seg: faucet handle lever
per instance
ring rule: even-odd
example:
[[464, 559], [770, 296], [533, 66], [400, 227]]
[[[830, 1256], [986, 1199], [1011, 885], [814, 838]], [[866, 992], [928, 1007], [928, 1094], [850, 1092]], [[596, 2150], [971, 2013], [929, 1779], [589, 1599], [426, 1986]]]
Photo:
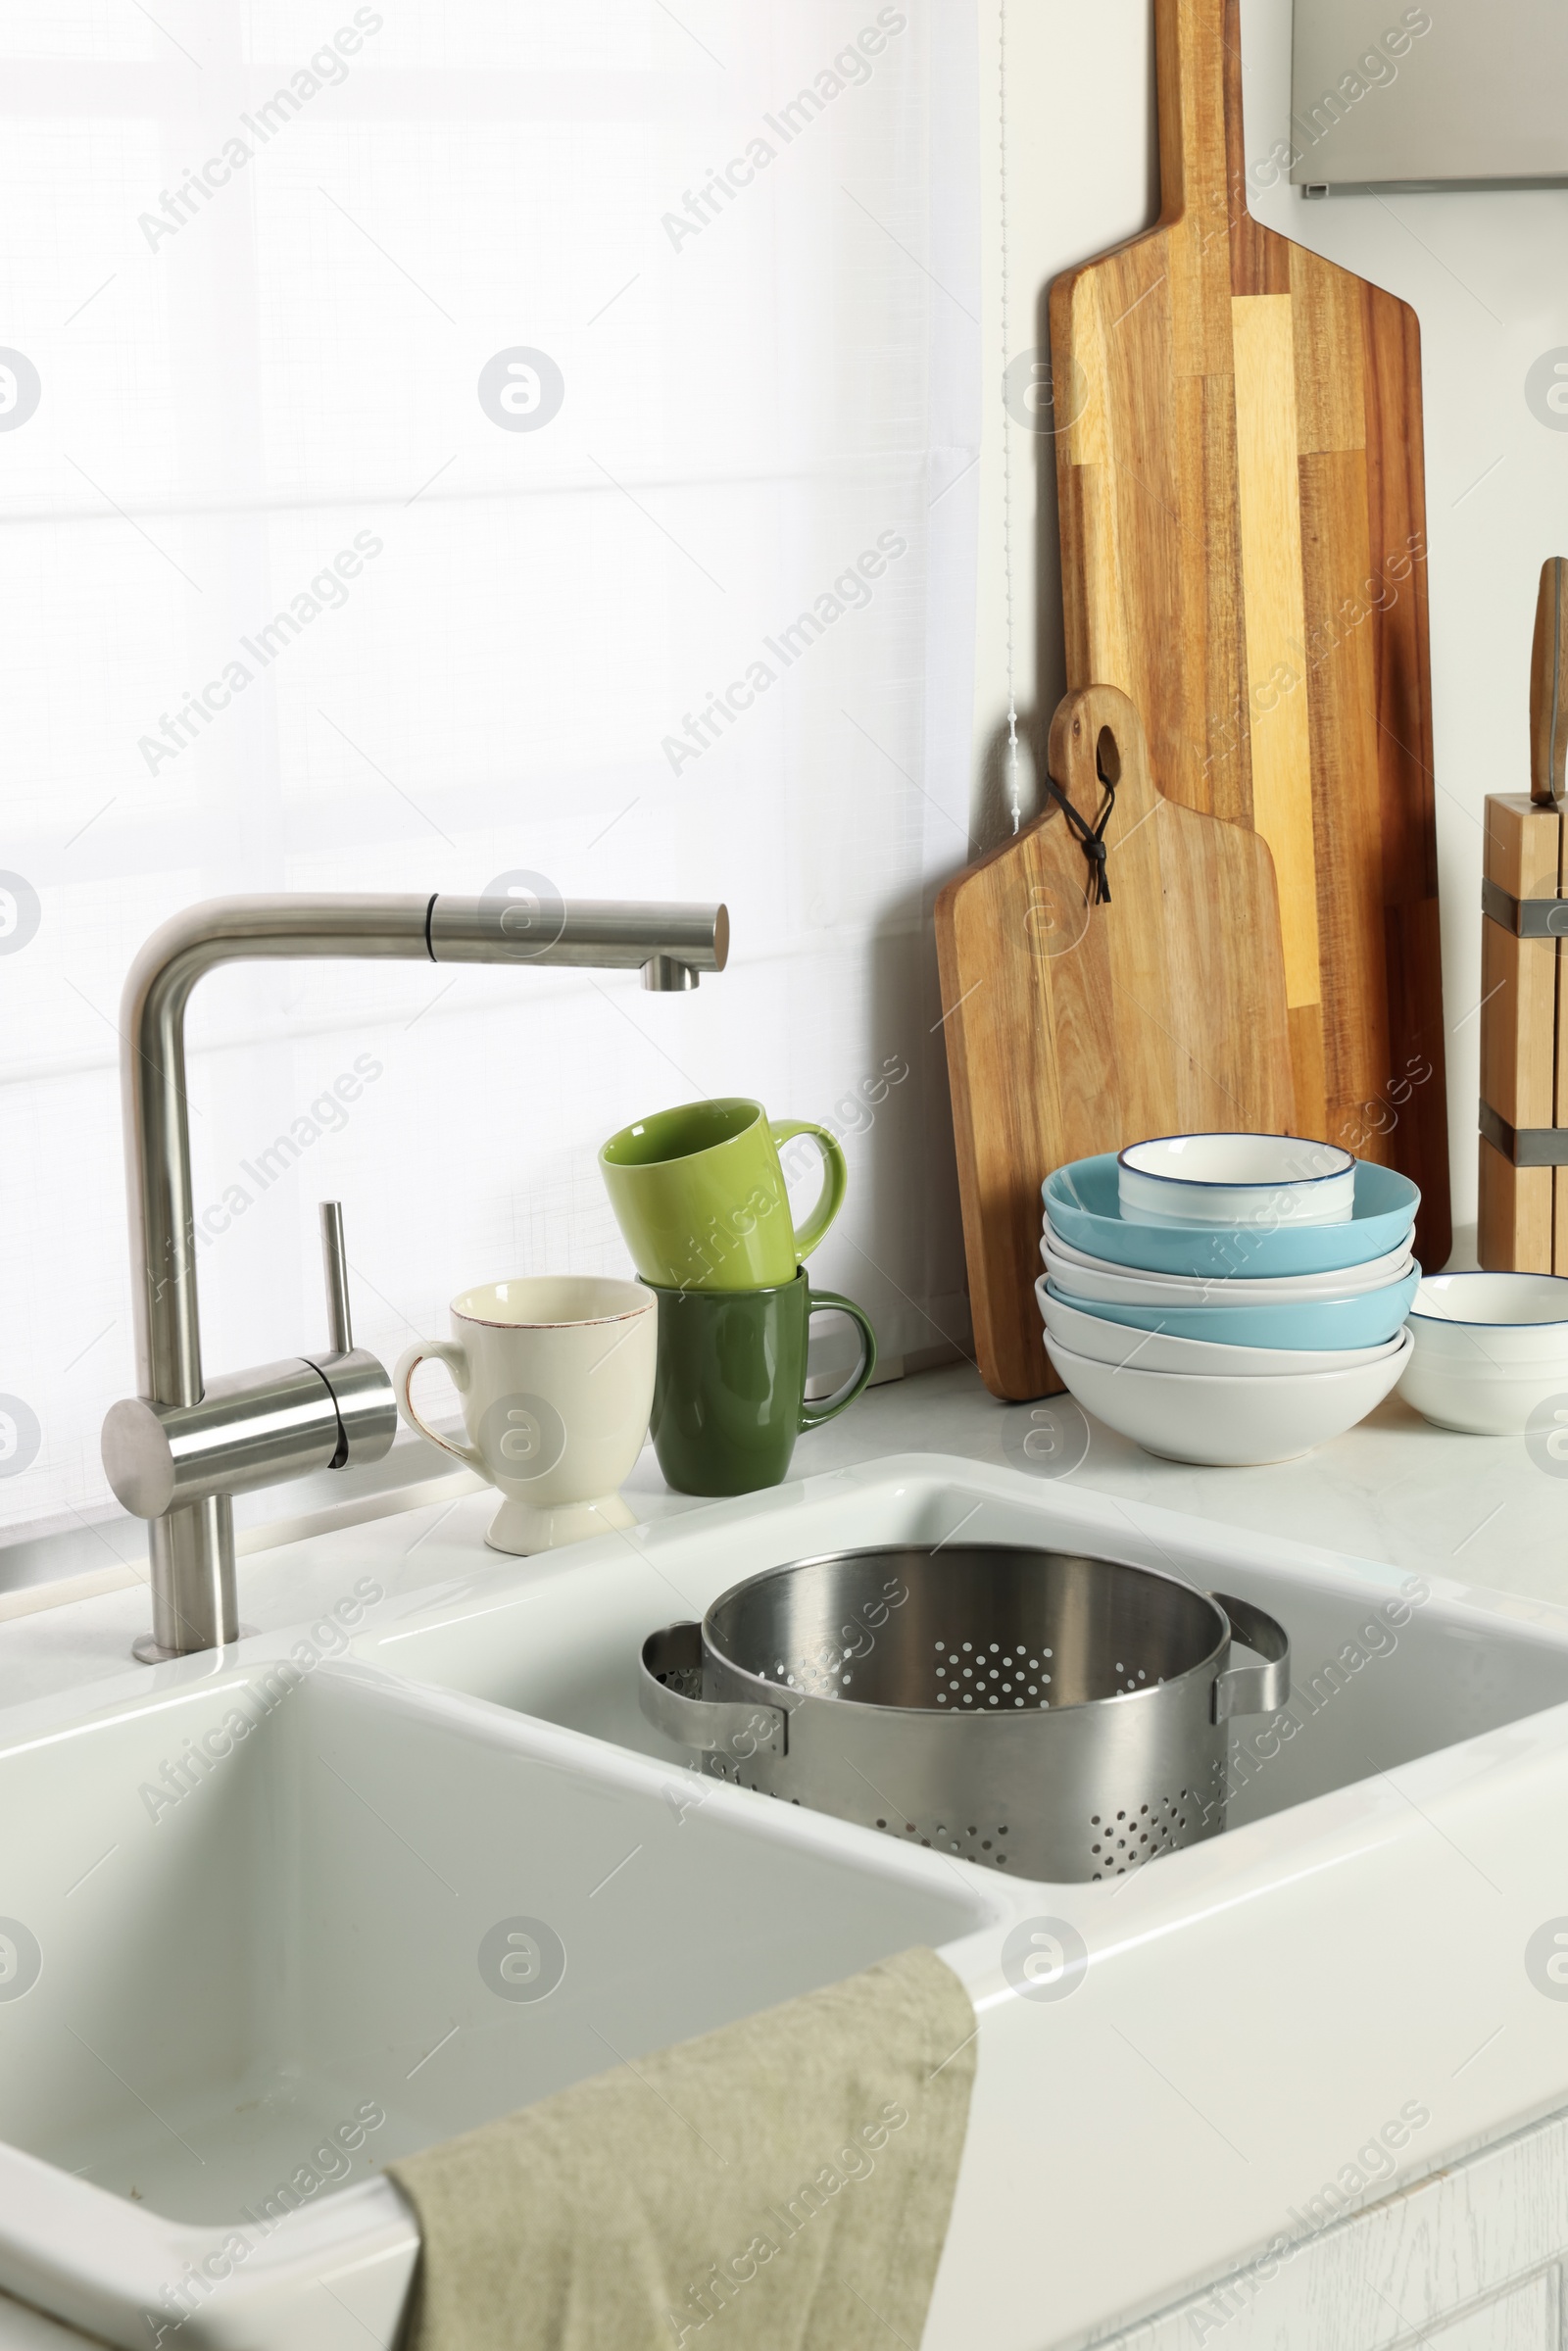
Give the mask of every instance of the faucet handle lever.
[[347, 1356], [353, 1349], [352, 1324], [341, 1202], [323, 1200], [319, 1205], [320, 1236], [326, 1299], [329, 1346], [333, 1353]]
[[335, 1470], [379, 1461], [391, 1447], [397, 1432], [398, 1416], [395, 1395], [386, 1371], [375, 1355], [354, 1347], [341, 1202], [321, 1201], [319, 1215], [329, 1341], [328, 1351], [304, 1357], [328, 1390], [337, 1422], [337, 1446], [326, 1466]]

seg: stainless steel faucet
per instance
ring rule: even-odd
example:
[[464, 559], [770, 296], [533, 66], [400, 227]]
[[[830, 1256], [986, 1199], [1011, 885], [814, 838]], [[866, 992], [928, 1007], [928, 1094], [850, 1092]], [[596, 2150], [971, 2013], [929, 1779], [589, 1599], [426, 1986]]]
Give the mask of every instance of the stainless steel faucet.
[[149, 1520], [153, 1632], [135, 1643], [135, 1655], [150, 1664], [238, 1639], [231, 1495], [312, 1472], [377, 1460], [390, 1448], [398, 1421], [390, 1378], [374, 1356], [353, 1346], [340, 1214], [334, 1202], [322, 1207], [330, 1347], [316, 1354], [203, 1381], [183, 1043], [184, 1009], [197, 980], [219, 963], [255, 959], [400, 958], [442, 963], [507, 963], [643, 969], [645, 986], [663, 992], [695, 987], [700, 971], [724, 969], [729, 922], [724, 906], [385, 895], [271, 895], [212, 900], [185, 909], [149, 938], [129, 970], [122, 1005], [122, 1072], [139, 1395], [110, 1408], [101, 1445], [110, 1484], [126, 1510]]

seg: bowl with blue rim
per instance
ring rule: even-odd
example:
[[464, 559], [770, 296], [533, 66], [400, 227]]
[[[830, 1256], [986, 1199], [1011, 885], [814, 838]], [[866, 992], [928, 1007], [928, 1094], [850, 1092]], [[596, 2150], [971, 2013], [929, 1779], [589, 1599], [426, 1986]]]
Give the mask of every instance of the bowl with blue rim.
[[1417, 1186], [1398, 1172], [1365, 1161], [1355, 1161], [1352, 1211], [1345, 1222], [1255, 1227], [1132, 1222], [1120, 1213], [1117, 1154], [1107, 1152], [1070, 1162], [1048, 1175], [1042, 1187], [1046, 1220], [1053, 1231], [1076, 1249], [1103, 1263], [1157, 1273], [1246, 1281], [1319, 1274], [1366, 1263], [1409, 1241], [1420, 1197]]
[[1358, 1298], [1277, 1302], [1255, 1306], [1245, 1303], [1152, 1306], [1086, 1300], [1063, 1291], [1054, 1280], [1047, 1285], [1047, 1300], [1058, 1299], [1104, 1322], [1116, 1323], [1132, 1332], [1160, 1332], [1179, 1338], [1208, 1341], [1239, 1348], [1298, 1350], [1322, 1353], [1326, 1369], [1333, 1351], [1379, 1347], [1394, 1339], [1403, 1327], [1422, 1278], [1418, 1264], [1405, 1277]]

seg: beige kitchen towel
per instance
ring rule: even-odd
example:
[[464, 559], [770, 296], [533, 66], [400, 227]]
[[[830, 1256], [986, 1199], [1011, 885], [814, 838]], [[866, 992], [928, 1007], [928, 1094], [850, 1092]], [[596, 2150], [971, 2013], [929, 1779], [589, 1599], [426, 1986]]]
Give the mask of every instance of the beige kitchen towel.
[[919, 2344], [966, 2131], [977, 2026], [963, 1985], [930, 1949], [914, 1949], [820, 1990], [595, 2078], [387, 2169], [416, 2210], [422, 2245], [406, 2351], [881, 2351]]

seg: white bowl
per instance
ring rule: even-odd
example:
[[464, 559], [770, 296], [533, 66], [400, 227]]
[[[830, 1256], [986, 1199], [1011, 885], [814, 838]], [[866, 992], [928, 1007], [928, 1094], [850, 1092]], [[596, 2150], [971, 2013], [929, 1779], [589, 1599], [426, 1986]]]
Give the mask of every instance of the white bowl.
[[1406, 1324], [1415, 1342], [1412, 1359], [1401, 1380], [1401, 1394], [1414, 1408], [1438, 1426], [1465, 1433], [1499, 1436], [1524, 1434], [1537, 1412], [1555, 1420], [1545, 1408], [1560, 1400], [1568, 1430], [1568, 1280], [1532, 1273], [1472, 1273], [1430, 1277], [1420, 1285]]
[[1406, 1334], [1415, 1339], [1414, 1350], [1400, 1380], [1400, 1395], [1435, 1426], [1462, 1433], [1493, 1436], [1524, 1435], [1538, 1414], [1549, 1437], [1560, 1426], [1553, 1458], [1568, 1458], [1568, 1353], [1555, 1365], [1523, 1366], [1509, 1372], [1436, 1358], [1426, 1352], [1410, 1325]]
[[1050, 1294], [1046, 1275], [1036, 1280], [1036, 1295], [1053, 1352], [1058, 1344], [1077, 1353], [1119, 1368], [1217, 1376], [1258, 1375], [1270, 1378], [1355, 1367], [1377, 1361], [1401, 1347], [1402, 1333], [1377, 1346], [1358, 1348], [1318, 1350], [1243, 1347], [1213, 1341], [1186, 1339], [1166, 1332], [1146, 1332], [1103, 1319]]
[[1265, 1379], [1206, 1376], [1114, 1368], [1058, 1346], [1052, 1348], [1053, 1361], [1069, 1391], [1088, 1411], [1157, 1456], [1200, 1465], [1253, 1465], [1296, 1458], [1351, 1427], [1377, 1406], [1397, 1382], [1415, 1346], [1407, 1330], [1399, 1344], [1376, 1361], [1351, 1368]]
[[1568, 1361], [1568, 1279], [1534, 1273], [1496, 1272], [1431, 1276], [1422, 1281], [1410, 1313], [1419, 1358], [1446, 1359], [1458, 1368], [1471, 1364], [1504, 1373], [1534, 1365]]
[[1135, 1222], [1273, 1230], [1283, 1225], [1314, 1225], [1348, 1222], [1353, 1214], [1356, 1161], [1345, 1148], [1289, 1136], [1227, 1133], [1156, 1138], [1125, 1148], [1117, 1159], [1118, 1200], [1123, 1218]]
[[1109, 1303], [1146, 1306], [1206, 1304], [1260, 1307], [1360, 1297], [1406, 1278], [1413, 1264], [1408, 1242], [1366, 1265], [1316, 1274], [1250, 1280], [1230, 1275], [1181, 1276], [1140, 1272], [1093, 1258], [1064, 1245], [1047, 1223], [1041, 1246], [1041, 1255], [1057, 1286], [1075, 1296]]

